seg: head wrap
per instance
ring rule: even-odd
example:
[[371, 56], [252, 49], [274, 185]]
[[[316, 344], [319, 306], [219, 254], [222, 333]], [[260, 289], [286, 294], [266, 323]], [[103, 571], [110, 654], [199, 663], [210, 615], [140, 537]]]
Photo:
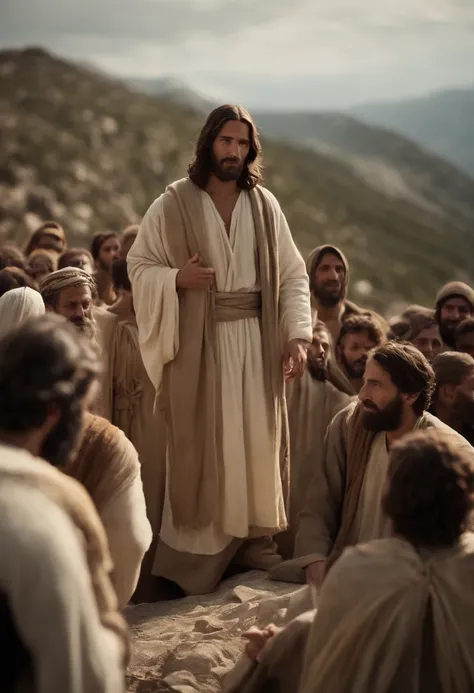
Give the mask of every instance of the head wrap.
[[400, 317], [396, 318], [390, 322], [389, 331], [389, 339], [397, 339], [412, 342], [422, 330], [437, 326], [433, 311], [420, 306], [418, 310], [414, 306], [408, 308]]
[[54, 296], [66, 288], [82, 286], [89, 286], [94, 297], [97, 290], [96, 283], [93, 277], [83, 270], [79, 268], [70, 267], [66, 267], [50, 274], [41, 282], [40, 291], [45, 304], [50, 304]]
[[437, 296], [435, 305], [436, 309], [440, 309], [444, 302], [450, 298], [457, 297], [463, 298], [471, 305], [471, 312], [474, 312], [474, 289], [465, 283], [454, 281], [446, 284], [439, 292]]
[[28, 287], [22, 287], [8, 291], [0, 297], [0, 335], [16, 327], [27, 318], [44, 315], [45, 311], [45, 306], [41, 295], [36, 291]]
[[338, 256], [344, 265], [345, 273], [343, 284], [343, 298], [345, 298], [349, 281], [349, 264], [347, 259], [340, 249], [331, 245], [327, 244], [315, 248], [310, 254], [307, 260], [306, 266], [309, 279], [310, 289], [313, 294], [314, 290], [314, 272], [325, 254], [331, 253]]

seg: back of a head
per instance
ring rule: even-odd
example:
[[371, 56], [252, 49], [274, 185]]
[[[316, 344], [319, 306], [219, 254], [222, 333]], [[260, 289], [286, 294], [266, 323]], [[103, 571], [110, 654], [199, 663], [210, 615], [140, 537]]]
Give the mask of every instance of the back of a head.
[[459, 338], [471, 333], [474, 333], [474, 318], [467, 318], [461, 322], [456, 329], [455, 336], [456, 340]]
[[99, 352], [93, 343], [80, 335], [75, 327], [66, 320], [56, 315], [47, 314], [26, 321], [0, 338], [0, 430], [14, 433], [30, 431], [42, 426], [52, 405], [63, 412], [68, 408], [76, 412], [100, 372]]
[[390, 340], [397, 339], [404, 341], [412, 341], [423, 330], [438, 326], [433, 311], [426, 309], [421, 310], [413, 310], [406, 312], [401, 316], [390, 323], [390, 331], [388, 337]]
[[120, 258], [127, 258], [128, 253], [135, 241], [137, 237], [140, 228], [139, 224], [132, 224], [125, 229], [122, 233], [120, 240]]
[[442, 353], [435, 357], [432, 364], [435, 374], [437, 387], [441, 387], [447, 385], [452, 385], [456, 386], [461, 384], [464, 378], [474, 373], [474, 360], [468, 353], [454, 352], [447, 351]]
[[21, 287], [9, 291], [0, 297], [0, 336], [19, 325], [22, 322], [30, 318], [44, 315], [45, 311], [44, 303], [40, 293], [28, 287]]
[[0, 248], [0, 270], [10, 266], [15, 266], [21, 269], [26, 270], [26, 261], [24, 256], [21, 250], [17, 246], [6, 244]]
[[413, 405], [414, 413], [419, 416], [428, 409], [430, 405], [435, 386], [435, 376], [432, 366], [423, 354], [411, 343], [390, 341], [375, 348], [371, 353], [371, 358], [383, 369], [389, 374], [392, 381], [400, 392], [406, 394], [420, 394]]
[[387, 479], [388, 485], [383, 501], [384, 512], [392, 521], [394, 533], [404, 538], [417, 547], [432, 549], [454, 546], [464, 531], [469, 528], [474, 504], [474, 454], [459, 446], [450, 433], [436, 429], [426, 429], [407, 435], [394, 444], [390, 452], [390, 460]]
[[91, 254], [88, 249], [82, 248], [70, 248], [61, 254], [58, 260], [58, 264], [57, 269], [63, 269], [67, 267], [73, 267], [77, 266], [74, 261], [78, 258], [82, 256], [87, 256], [90, 261], [91, 265], [93, 265], [93, 259]]

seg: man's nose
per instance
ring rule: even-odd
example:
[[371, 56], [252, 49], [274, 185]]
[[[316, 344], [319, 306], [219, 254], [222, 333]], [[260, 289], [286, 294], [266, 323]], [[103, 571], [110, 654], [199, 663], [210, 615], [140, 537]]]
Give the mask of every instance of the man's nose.
[[83, 307], [81, 306], [77, 306], [74, 312], [74, 316], [77, 317], [81, 317], [81, 318], [85, 317], [85, 311]]

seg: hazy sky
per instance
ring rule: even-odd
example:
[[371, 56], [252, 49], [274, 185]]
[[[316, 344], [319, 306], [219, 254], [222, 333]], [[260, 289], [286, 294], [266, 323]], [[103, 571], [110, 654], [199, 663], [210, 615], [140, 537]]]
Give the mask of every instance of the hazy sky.
[[417, 95], [448, 86], [474, 85], [474, 0], [0, 0], [0, 47], [43, 45], [64, 56], [93, 63], [108, 71], [129, 76], [172, 76], [183, 80], [191, 87], [217, 99], [239, 101], [250, 107], [321, 108], [346, 107], [363, 101]]

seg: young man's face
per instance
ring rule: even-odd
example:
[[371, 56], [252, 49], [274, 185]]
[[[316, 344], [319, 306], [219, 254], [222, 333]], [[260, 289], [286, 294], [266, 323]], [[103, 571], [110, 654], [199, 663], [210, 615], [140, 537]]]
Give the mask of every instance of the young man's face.
[[326, 252], [313, 272], [313, 293], [323, 306], [330, 307], [336, 305], [342, 300], [344, 294], [345, 272], [345, 267], [339, 255], [331, 252]]
[[71, 267], [75, 267], [79, 268], [83, 270], [92, 276], [94, 270], [90, 259], [88, 255], [84, 253], [79, 253], [73, 257], [69, 263]]
[[438, 326], [434, 326], [421, 330], [412, 341], [413, 345], [431, 362], [437, 355], [443, 351], [443, 346], [441, 337]]
[[238, 180], [241, 175], [250, 150], [250, 138], [249, 127], [246, 123], [239, 121], [227, 121], [221, 129], [213, 144], [213, 173], [220, 180], [225, 182]]
[[363, 377], [367, 362], [369, 352], [378, 345], [371, 339], [366, 329], [356, 333], [350, 333], [346, 334], [337, 349], [337, 355], [338, 361], [345, 369], [349, 377], [355, 379], [359, 379]]
[[324, 380], [326, 377], [326, 373], [330, 347], [329, 336], [326, 330], [321, 328], [316, 328], [313, 332], [313, 340], [307, 351], [307, 363], [310, 374], [317, 380]]
[[120, 250], [120, 246], [119, 242], [117, 238], [111, 237], [102, 243], [99, 253], [98, 264], [101, 269], [108, 271], [110, 271], [113, 261], [119, 256]]

